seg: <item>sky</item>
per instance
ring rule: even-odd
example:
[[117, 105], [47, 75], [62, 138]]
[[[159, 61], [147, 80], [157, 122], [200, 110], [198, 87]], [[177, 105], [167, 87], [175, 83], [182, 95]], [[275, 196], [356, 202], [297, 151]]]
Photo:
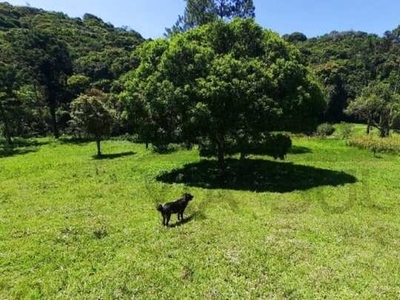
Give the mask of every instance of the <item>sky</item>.
[[[400, 25], [400, 0], [394, 0], [257, 0], [253, 0], [256, 7], [256, 21], [265, 28], [271, 29], [281, 34], [291, 33], [297, 31], [304, 33], [309, 37], [314, 37], [333, 31], [358, 30], [381, 35], [387, 30], [392, 30]], [[99, 1], [91, 0], [5, 0], [14, 5], [27, 5], [53, 11], [61, 11], [72, 17], [81, 17], [86, 13], [91, 13], [119, 27], [126, 26], [137, 31], [145, 38], [153, 38], [162, 37], [166, 27], [171, 27], [177, 19], [178, 15], [183, 13], [185, 4], [184, 0], [114, 0], [110, 1], [104, 0]]]

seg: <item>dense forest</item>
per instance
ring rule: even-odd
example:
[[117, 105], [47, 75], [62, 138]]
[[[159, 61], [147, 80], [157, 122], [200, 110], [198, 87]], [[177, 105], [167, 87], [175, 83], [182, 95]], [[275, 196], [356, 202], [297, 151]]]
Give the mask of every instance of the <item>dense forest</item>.
[[399, 37], [400, 31], [399, 27], [392, 31], [388, 31], [381, 37], [375, 34], [369, 34], [364, 32], [354, 31], [340, 32], [334, 31], [323, 36], [309, 39], [302, 33], [295, 33], [283, 36], [286, 40], [297, 45], [303, 53], [305, 58], [315, 71], [325, 87], [327, 94], [328, 105], [325, 117], [326, 121], [335, 122], [349, 120], [349, 116], [345, 114], [345, 110], [351, 101], [361, 94], [361, 91], [372, 82], [377, 81], [383, 81], [387, 80], [393, 82], [398, 81], [400, 66], [399, 56], [400, 52]]
[[[168, 63], [168, 50], [172, 45], [194, 41], [205, 35], [204, 39], [212, 39], [211, 33], [198, 32], [181, 39], [175, 37], [198, 26], [217, 19], [228, 20], [236, 17], [253, 19], [255, 9], [251, 1], [244, 1], [228, 10], [215, 7], [215, 17], [207, 10], [207, 19], [194, 18], [195, 14], [187, 9], [172, 29], [168, 29], [166, 38], [147, 43], [138, 32], [125, 28], [117, 28], [88, 13], [81, 18], [70, 18], [65, 13], [50, 12], [30, 7], [13, 6], [7, 3], [0, 3], [0, 125], [4, 136], [11, 144], [13, 136], [32, 136], [52, 134], [57, 137], [63, 133], [70, 134], [79, 121], [73, 109], [72, 101], [85, 92], [102, 97], [114, 118], [111, 134], [142, 133], [151, 128], [155, 131], [165, 130], [171, 124], [158, 128], [148, 114], [143, 118], [144, 108], [131, 104], [143, 90], [132, 87], [132, 82], [141, 76], [141, 80], [149, 80], [148, 75], [143, 73], [146, 64], [154, 64], [147, 71], [160, 75], [158, 80], [168, 80], [159, 68], [165, 68]], [[393, 90], [397, 95], [397, 85], [400, 69], [399, 27], [380, 36], [357, 31], [341, 32], [334, 31], [321, 37], [309, 38], [298, 32], [283, 36], [286, 46], [268, 34], [275, 45], [266, 47], [266, 52], [279, 47], [277, 55], [282, 55], [288, 62], [296, 60], [300, 69], [308, 64], [320, 83], [327, 103], [323, 113], [319, 115], [319, 122], [364, 121], [384, 127], [382, 136], [389, 126], [396, 127], [393, 117], [381, 118], [376, 107], [372, 110], [364, 105], [363, 99], [370, 99], [379, 83], [385, 83], [379, 87]], [[230, 46], [222, 51], [214, 48], [198, 50], [227, 54], [239, 61], [251, 54], [243, 53], [241, 58], [235, 57], [235, 46]], [[284, 97], [289, 92], [282, 82], [281, 90], [271, 97]], [[178, 83], [183, 85], [173, 92], [178, 93], [192, 83], [183, 81]], [[265, 67], [272, 68], [272, 61], [279, 65], [277, 57], [266, 63]], [[198, 70], [201, 76], [214, 70]], [[235, 28], [223, 27], [219, 29], [234, 32]], [[242, 43], [241, 39], [233, 37], [232, 43]], [[182, 73], [184, 66], [177, 66], [178, 70], [170, 70]], [[152, 61], [167, 55], [166, 61]], [[148, 126], [139, 129], [137, 121]], [[152, 52], [153, 57], [146, 56], [143, 51]], [[188, 93], [181, 97], [190, 97], [195, 94]], [[258, 69], [253, 65], [243, 68]], [[151, 89], [152, 94], [157, 96], [157, 91]], [[256, 35], [259, 29], [253, 28]], [[283, 53], [289, 53], [287, 59]], [[130, 91], [130, 98], [125, 94]], [[388, 94], [389, 99], [396, 99]], [[184, 52], [185, 48], [176, 50]], [[172, 109], [171, 115], [176, 115]]]

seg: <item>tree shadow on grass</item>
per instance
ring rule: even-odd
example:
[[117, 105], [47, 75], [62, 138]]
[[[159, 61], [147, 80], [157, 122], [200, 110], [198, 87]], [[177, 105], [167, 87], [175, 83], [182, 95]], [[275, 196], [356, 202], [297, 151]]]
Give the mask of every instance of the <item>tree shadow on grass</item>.
[[4, 141], [0, 141], [0, 158], [8, 157], [27, 154], [38, 151], [40, 146], [47, 144], [49, 144], [49, 141], [37, 140], [33, 139], [15, 138], [14, 138], [11, 145], [7, 145]]
[[84, 145], [91, 142], [95, 142], [95, 139], [91, 138], [87, 138], [69, 137], [62, 137], [58, 140], [63, 144], [67, 144], [80, 145]]
[[36, 148], [22, 148], [10, 147], [6, 147], [4, 148], [0, 147], [0, 158], [10, 157], [14, 156], [27, 154], [35, 152], [39, 149]]
[[210, 160], [204, 160], [198, 163], [189, 164], [180, 169], [159, 175], [156, 179], [161, 182], [170, 184], [177, 183], [181, 183], [188, 186], [212, 189], [224, 189], [259, 192], [272, 192], [283, 193], [306, 190], [316, 187], [323, 186], [338, 186], [357, 182], [357, 178], [349, 174], [342, 172], [323, 169], [307, 166], [263, 160], [251, 160], [241, 161], [232, 159], [227, 161], [227, 169], [226, 174], [222, 177], [219, 172], [217, 162]]
[[124, 157], [128, 156], [132, 156], [136, 154], [136, 153], [131, 151], [129, 152], [120, 153], [110, 154], [103, 154], [100, 156], [97, 155], [93, 156], [93, 159], [98, 160], [110, 160]]
[[307, 148], [308, 147], [296, 146], [291, 146], [293, 147], [289, 150], [289, 154], [303, 154], [312, 153], [311, 149]]
[[28, 138], [14, 137], [16, 138], [12, 138], [12, 144], [8, 145], [5, 140], [0, 139], [0, 147], [5, 148], [13, 148], [32, 147], [38, 147], [40, 146], [49, 144], [51, 142], [48, 140], [42, 139]]

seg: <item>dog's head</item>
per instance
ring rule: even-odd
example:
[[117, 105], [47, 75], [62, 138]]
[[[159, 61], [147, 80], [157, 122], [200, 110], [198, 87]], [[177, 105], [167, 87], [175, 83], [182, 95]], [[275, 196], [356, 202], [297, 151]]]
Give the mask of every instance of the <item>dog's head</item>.
[[188, 193], [185, 193], [183, 196], [183, 198], [187, 201], [191, 201], [194, 197], [194, 196]]

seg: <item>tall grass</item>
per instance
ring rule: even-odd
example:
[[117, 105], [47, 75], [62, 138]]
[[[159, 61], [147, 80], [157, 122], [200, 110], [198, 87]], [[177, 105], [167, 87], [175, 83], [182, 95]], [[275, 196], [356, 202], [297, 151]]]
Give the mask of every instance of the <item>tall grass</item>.
[[400, 136], [393, 136], [386, 138], [382, 138], [372, 135], [364, 135], [362, 136], [357, 136], [352, 138], [347, 142], [349, 146], [357, 147], [357, 148], [369, 150], [373, 152], [388, 153], [400, 153]]

